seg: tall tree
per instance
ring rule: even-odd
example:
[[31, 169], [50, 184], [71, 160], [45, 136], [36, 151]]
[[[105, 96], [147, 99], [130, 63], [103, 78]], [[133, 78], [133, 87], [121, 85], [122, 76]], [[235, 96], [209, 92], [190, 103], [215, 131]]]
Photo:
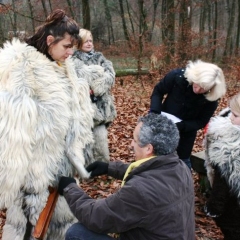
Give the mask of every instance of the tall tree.
[[107, 22], [108, 38], [108, 42], [110, 46], [111, 43], [111, 39], [113, 43], [114, 41], [114, 37], [113, 30], [112, 19], [110, 11], [108, 5], [107, 0], [104, 0], [104, 4], [105, 12]]
[[45, 18], [47, 18], [48, 14], [47, 7], [46, 9], [46, 4], [45, 0], [41, 0], [42, 5], [43, 7]]
[[165, 46], [167, 46], [167, 54], [164, 60], [167, 64], [169, 64], [172, 56], [173, 56], [174, 52], [174, 48], [175, 32], [175, 21], [174, 4], [174, 0], [162, 0], [162, 39]]
[[236, 41], [236, 45], [235, 54], [238, 55], [239, 48], [240, 44], [240, 0], [238, 0], [237, 5], [238, 5], [237, 8], [238, 9], [237, 12], [238, 13], [237, 20], [237, 28]]
[[131, 47], [130, 43], [130, 39], [128, 31], [127, 26], [125, 19], [124, 9], [123, 4], [123, 0], [119, 0], [120, 12], [121, 17], [122, 21], [124, 35], [126, 40], [127, 40], [130, 47]]
[[52, 8], [51, 0], [48, 0], [50, 11], [51, 13], [53, 9]]
[[218, 1], [215, 1], [214, 4], [214, 27], [213, 32], [214, 30], [213, 37], [213, 46], [212, 59], [213, 63], [216, 59], [216, 55], [217, 41], [217, 37], [218, 21]]
[[15, 38], [17, 35], [17, 16], [16, 12], [17, 12], [15, 4], [15, 0], [12, 0], [12, 4], [13, 14], [13, 30]]
[[150, 42], [152, 39], [153, 32], [156, 20], [157, 11], [158, 3], [159, 5], [159, 0], [153, 0], [153, 10], [152, 21], [151, 32], [149, 33], [149, 37], [148, 41]]
[[67, 0], [67, 4], [72, 18], [75, 19], [75, 17], [73, 9], [71, 0]]
[[30, 13], [31, 22], [32, 30], [33, 34], [35, 31], [35, 27], [34, 18], [33, 7], [31, 1], [32, 0], [29, 0], [27, 1]]
[[91, 28], [91, 23], [90, 10], [89, 1], [87, 0], [82, 0], [82, 8], [83, 24], [83, 28], [90, 30]]
[[233, 51], [233, 31], [235, 19], [235, 4], [237, 2], [233, 0], [232, 2], [229, 6], [228, 13], [229, 11], [228, 17], [229, 15], [228, 21], [227, 36], [226, 38], [224, 52], [223, 57], [230, 56], [232, 55]]
[[199, 43], [200, 48], [203, 44], [204, 37], [205, 31], [206, 18], [207, 14], [207, 7], [206, 0], [203, 0], [200, 4], [200, 10], [199, 27], [199, 37], [200, 35]]
[[129, 2], [127, 0], [126, 3], [128, 15], [128, 18], [130, 22], [131, 26], [131, 28], [134, 39], [135, 41], [135, 31], [133, 21], [132, 16], [130, 12]]
[[142, 66], [142, 59], [143, 53], [144, 43], [147, 38], [148, 26], [147, 28], [146, 17], [146, 10], [144, 6], [144, 0], [138, 0], [139, 16], [139, 35], [138, 48], [139, 46], [138, 53], [138, 69], [139, 73], [140, 73]]
[[180, 0], [180, 5], [179, 24], [179, 31], [180, 29], [179, 36], [179, 47], [178, 51], [180, 55], [180, 61], [187, 60], [188, 56], [189, 57], [186, 50], [186, 45], [189, 46], [191, 46], [191, 23], [192, 9], [192, 5], [191, 0]]

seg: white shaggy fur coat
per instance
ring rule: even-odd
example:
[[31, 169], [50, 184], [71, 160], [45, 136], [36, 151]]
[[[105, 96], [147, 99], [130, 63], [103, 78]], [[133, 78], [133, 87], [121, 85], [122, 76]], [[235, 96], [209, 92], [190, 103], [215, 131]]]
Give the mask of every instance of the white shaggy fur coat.
[[205, 141], [206, 146], [206, 159], [205, 164], [207, 171], [208, 176], [211, 186], [214, 178], [214, 170], [213, 166], [218, 166], [219, 169], [222, 176], [224, 176], [230, 187], [231, 191], [235, 193], [238, 198], [240, 203], [240, 140], [240, 127], [232, 124], [229, 117], [222, 117], [219, 116], [212, 118], [209, 124], [207, 134]]
[[[60, 176], [74, 176], [76, 169], [81, 177], [89, 177], [84, 167], [85, 161], [83, 151], [86, 145], [92, 143], [93, 111], [89, 96], [89, 87], [86, 80], [77, 77], [74, 64], [71, 59], [66, 60], [61, 66], [51, 61], [34, 48], [15, 39], [12, 43], [6, 42], [4, 46], [0, 51], [0, 209], [7, 209], [6, 222], [4, 227], [2, 240], [22, 240], [25, 234], [27, 221], [30, 221], [31, 225], [35, 226], [39, 216], [45, 205], [49, 194], [48, 186], [57, 187]], [[52, 240], [62, 240], [68, 227], [76, 221], [64, 198], [60, 195], [45, 239]], [[88, 72], [87, 67], [84, 71]]]

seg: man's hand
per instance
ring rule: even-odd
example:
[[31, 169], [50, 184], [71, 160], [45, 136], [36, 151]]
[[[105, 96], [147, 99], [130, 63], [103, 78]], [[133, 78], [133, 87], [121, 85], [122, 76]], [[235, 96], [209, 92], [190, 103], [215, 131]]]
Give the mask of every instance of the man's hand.
[[60, 182], [59, 180], [58, 191], [60, 195], [63, 195], [63, 189], [67, 187], [68, 185], [72, 183], [76, 183], [76, 180], [74, 178], [68, 177], [63, 177], [65, 176], [61, 177]]
[[86, 167], [86, 170], [89, 172], [91, 172], [90, 177], [93, 177], [101, 175], [108, 174], [108, 168], [109, 164], [104, 162], [99, 161], [95, 161], [95, 162]]

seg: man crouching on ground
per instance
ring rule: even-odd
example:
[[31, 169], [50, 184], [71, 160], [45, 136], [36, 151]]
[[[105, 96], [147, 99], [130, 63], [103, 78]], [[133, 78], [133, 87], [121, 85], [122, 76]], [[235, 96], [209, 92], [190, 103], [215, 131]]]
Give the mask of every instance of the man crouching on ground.
[[158, 240], [162, 239], [175, 240], [191, 240], [195, 239], [194, 198], [194, 189], [192, 177], [190, 172], [187, 168], [186, 164], [179, 159], [176, 153], [179, 139], [178, 129], [173, 122], [162, 115], [151, 113], [146, 116], [140, 118], [133, 134], [133, 139], [131, 145], [134, 149], [136, 161], [129, 165], [119, 161], [112, 161], [108, 163], [97, 161], [89, 165], [86, 169], [91, 173], [91, 177], [107, 174], [118, 179], [123, 179], [122, 186], [117, 192], [104, 199], [92, 199], [78, 186], [73, 178], [62, 177], [59, 184], [59, 193], [64, 195], [73, 213], [79, 221], [67, 230], [66, 240], [74, 239], [78, 240], [93, 239], [105, 240], [116, 239], [109, 236], [108, 233], [119, 233], [119, 240]]

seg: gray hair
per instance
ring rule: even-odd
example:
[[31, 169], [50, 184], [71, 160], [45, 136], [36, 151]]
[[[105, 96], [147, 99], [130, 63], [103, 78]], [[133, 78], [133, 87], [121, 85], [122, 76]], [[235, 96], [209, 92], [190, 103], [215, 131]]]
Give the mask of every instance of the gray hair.
[[177, 128], [175, 124], [169, 119], [165, 116], [161, 115], [162, 114], [149, 113], [148, 115], [139, 118], [138, 122], [142, 122], [143, 123], [140, 129], [138, 137], [139, 145], [141, 147], [143, 147], [147, 145], [147, 144], [151, 144], [153, 147], [154, 154], [158, 156], [161, 155], [166, 155], [174, 152], [176, 149], [178, 145], [179, 139], [179, 133]]
[[200, 60], [194, 61], [196, 62], [189, 61], [186, 67], [185, 73], [184, 75], [187, 79], [187, 80], [190, 84], [195, 83], [199, 85], [201, 87], [209, 91], [205, 94], [205, 98], [210, 101], [215, 101], [224, 96], [226, 92], [226, 88], [225, 79], [222, 69], [217, 66], [217, 65], [210, 63], [204, 62]]

